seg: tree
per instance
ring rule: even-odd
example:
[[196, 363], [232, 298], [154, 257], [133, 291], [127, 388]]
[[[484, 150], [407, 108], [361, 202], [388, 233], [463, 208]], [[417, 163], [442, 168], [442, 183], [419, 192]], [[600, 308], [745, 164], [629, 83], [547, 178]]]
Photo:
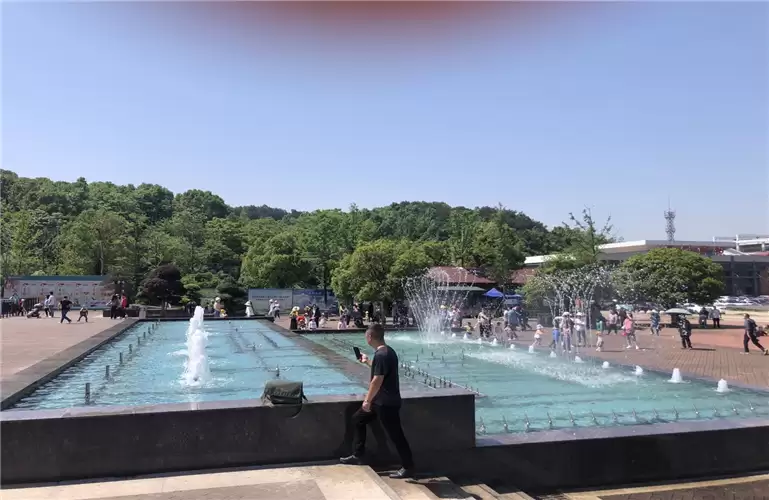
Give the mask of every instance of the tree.
[[351, 254], [344, 257], [332, 275], [332, 286], [337, 296], [346, 299], [355, 299], [367, 301], [395, 300], [403, 297], [402, 284], [407, 277], [423, 274], [432, 263], [423, 246], [411, 242], [380, 239], [373, 242], [362, 244]]
[[180, 194], [176, 196], [173, 202], [175, 211], [191, 210], [201, 212], [207, 221], [214, 218], [224, 218], [228, 216], [230, 212], [230, 208], [226, 204], [219, 196], [207, 191], [192, 189]]
[[276, 235], [267, 240], [262, 247], [253, 246], [246, 255], [243, 261], [241, 281], [246, 285], [257, 287], [291, 288], [300, 285], [306, 280], [312, 269], [311, 263], [304, 257], [296, 235], [291, 230]]
[[697, 253], [675, 248], [657, 248], [646, 253], [632, 256], [621, 265], [615, 274], [614, 281], [618, 294], [626, 301], [648, 301], [659, 304], [667, 308], [688, 302], [703, 304], [711, 303], [723, 293], [724, 288], [722, 267], [708, 258]]
[[64, 274], [88, 274], [105, 275], [121, 269], [125, 266], [127, 255], [126, 240], [129, 236], [127, 223], [124, 218], [114, 213], [103, 210], [86, 210], [65, 227], [62, 234], [62, 263], [60, 271]]
[[523, 266], [525, 260], [520, 243], [515, 233], [504, 221], [504, 215], [502, 207], [500, 206], [494, 219], [482, 223], [475, 239], [473, 250], [473, 264], [477, 267], [483, 268], [491, 279], [501, 284], [507, 284], [513, 271]]
[[565, 252], [568, 255], [575, 261], [577, 265], [591, 265], [599, 263], [601, 252], [599, 246], [613, 241], [612, 232], [611, 217], [608, 217], [601, 227], [595, 221], [589, 208], [583, 208], [581, 220], [577, 219], [573, 213], [569, 214], [570, 220], [572, 224], [571, 228], [566, 224], [567, 229], [572, 229], [572, 238], [571, 243]]
[[452, 212], [449, 221], [450, 232], [449, 243], [452, 259], [457, 266], [464, 267], [467, 265], [471, 257], [474, 241], [478, 227], [479, 216], [475, 211], [466, 210], [456, 210]]
[[299, 218], [297, 224], [300, 229], [301, 242], [307, 258], [313, 265], [314, 274], [324, 291], [324, 302], [327, 302], [327, 291], [331, 281], [331, 273], [338, 263], [343, 250], [343, 242], [340, 232], [343, 227], [344, 218], [340, 211], [333, 210], [320, 210]]
[[142, 290], [143, 296], [147, 298], [151, 304], [178, 303], [184, 291], [181, 279], [181, 273], [178, 267], [171, 264], [165, 264], [154, 269], [148, 276], [142, 286]]

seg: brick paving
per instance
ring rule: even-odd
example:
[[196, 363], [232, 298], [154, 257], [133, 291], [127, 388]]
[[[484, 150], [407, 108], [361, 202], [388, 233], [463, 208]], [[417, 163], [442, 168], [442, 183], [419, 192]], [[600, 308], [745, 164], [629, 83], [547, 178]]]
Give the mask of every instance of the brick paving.
[[98, 317], [92, 312], [88, 324], [83, 321], [77, 324], [77, 312], [69, 315], [74, 318], [71, 324], [65, 323], [61, 325], [58, 310], [56, 318], [28, 319], [21, 317], [10, 317], [0, 319], [0, 380], [4, 381], [21, 371], [33, 365], [105, 330], [115, 325], [118, 322], [106, 318]]
[[662, 491], [642, 492], [637, 492], [604, 496], [598, 497], [604, 500], [750, 500], [769, 499], [769, 481], [760, 481], [702, 487], [696, 487], [681, 489], [671, 489]]
[[[604, 337], [604, 346], [602, 352], [596, 352], [594, 348], [580, 349], [584, 355], [617, 364], [636, 365], [649, 369], [672, 373], [674, 368], [679, 368], [682, 373], [706, 378], [719, 379], [758, 387], [769, 388], [769, 356], [763, 356], [753, 345], [749, 354], [742, 354], [742, 338], [743, 334], [741, 329], [705, 330], [694, 330], [691, 339], [694, 350], [681, 350], [680, 338], [676, 330], [664, 329], [659, 337], [651, 335], [648, 329], [638, 330], [637, 337], [640, 350], [625, 349], [625, 338], [620, 335], [609, 335]], [[520, 333], [521, 343], [531, 342], [533, 338], [533, 331]], [[769, 338], [763, 337], [765, 343], [769, 345]], [[549, 343], [549, 332], [546, 338]]]

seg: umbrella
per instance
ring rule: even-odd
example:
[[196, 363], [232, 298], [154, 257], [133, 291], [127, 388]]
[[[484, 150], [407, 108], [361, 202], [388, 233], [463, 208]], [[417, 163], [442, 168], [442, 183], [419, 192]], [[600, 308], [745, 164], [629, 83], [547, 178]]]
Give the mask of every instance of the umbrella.
[[682, 308], [673, 308], [668, 310], [667, 310], [663, 313], [666, 314], [673, 314], [688, 315], [691, 313], [687, 310]]
[[499, 298], [504, 297], [504, 294], [496, 289], [497, 288], [492, 288], [492, 289], [485, 293], [484, 296], [492, 298]]

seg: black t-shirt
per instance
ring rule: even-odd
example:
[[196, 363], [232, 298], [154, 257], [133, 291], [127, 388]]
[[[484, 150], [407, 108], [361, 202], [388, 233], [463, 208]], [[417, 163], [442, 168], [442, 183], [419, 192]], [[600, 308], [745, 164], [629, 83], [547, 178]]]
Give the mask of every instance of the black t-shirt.
[[69, 311], [71, 307], [72, 302], [71, 301], [67, 299], [63, 299], [61, 302], [61, 306], [62, 310], [64, 310]]
[[383, 406], [401, 406], [401, 397], [399, 389], [399, 362], [396, 352], [390, 347], [386, 345], [377, 349], [371, 363], [371, 379], [375, 376], [383, 376], [383, 381], [379, 390], [373, 399], [372, 404]]

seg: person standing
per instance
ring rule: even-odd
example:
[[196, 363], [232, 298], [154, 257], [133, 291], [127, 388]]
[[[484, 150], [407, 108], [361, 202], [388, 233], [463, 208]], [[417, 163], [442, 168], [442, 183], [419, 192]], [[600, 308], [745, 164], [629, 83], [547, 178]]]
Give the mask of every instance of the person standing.
[[54, 318], [54, 314], [55, 308], [57, 303], [55, 299], [54, 293], [52, 290], [49, 295], [50, 301], [50, 310], [49, 308], [50, 317]]
[[364, 462], [367, 426], [378, 418], [401, 459], [401, 469], [389, 475], [393, 479], [413, 477], [414, 464], [410, 447], [402, 429], [400, 417], [401, 400], [398, 371], [399, 367], [398, 357], [395, 351], [385, 343], [383, 325], [373, 324], [366, 331], [367, 344], [376, 350], [373, 359], [369, 359], [365, 354], [361, 356], [360, 361], [371, 366], [371, 375], [369, 388], [361, 408], [351, 417], [354, 426], [353, 447], [353, 455], [339, 459], [344, 464], [358, 465]]
[[713, 327], [716, 328], [720, 328], [720, 311], [715, 306], [711, 309], [710, 314], [710, 318], [712, 319]]
[[612, 309], [609, 313], [609, 316], [607, 326], [607, 335], [610, 335], [613, 330], [616, 335], [618, 333], [618, 329], [619, 317], [616, 310]]
[[748, 343], [751, 342], [762, 351], [764, 355], [769, 355], [769, 351], [762, 346], [758, 340], [757, 333], [757, 327], [755, 322], [747, 312], [744, 316], [744, 336], [743, 340], [744, 352], [745, 354], [749, 353]]
[[50, 314], [51, 306], [51, 298], [50, 294], [46, 294], [45, 300], [43, 302], [44, 310], [46, 318], [47, 317], [51, 317], [52, 315]]
[[656, 309], [653, 309], [650, 314], [650, 324], [651, 334], [658, 336], [660, 335], [660, 327], [661, 317], [659, 313]]
[[679, 321], [679, 333], [681, 337], [682, 349], [692, 349], [692, 345], [690, 340], [692, 327], [690, 321], [682, 314]]
[[67, 296], [64, 296], [61, 302], [61, 318], [60, 323], [63, 323], [64, 320], [68, 321], [68, 323], [71, 323], [71, 319], [67, 317], [67, 315], [71, 308], [72, 303]]

